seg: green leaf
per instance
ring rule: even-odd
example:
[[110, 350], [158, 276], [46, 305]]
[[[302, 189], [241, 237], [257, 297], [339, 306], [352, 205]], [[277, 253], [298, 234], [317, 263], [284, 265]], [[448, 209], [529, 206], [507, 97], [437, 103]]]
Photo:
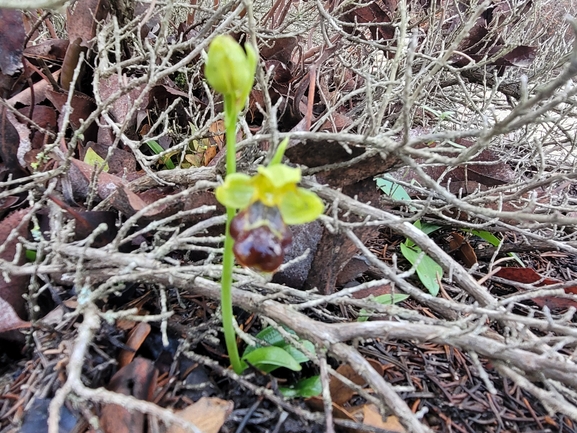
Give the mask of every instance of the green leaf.
[[255, 191], [255, 189], [250, 176], [242, 173], [235, 173], [227, 176], [223, 185], [219, 186], [216, 190], [216, 199], [222, 204], [227, 207], [239, 209], [245, 208], [249, 205]]
[[[309, 361], [309, 358], [302, 352], [293, 346], [288, 343], [284, 343], [283, 345], [277, 345], [285, 350], [300, 364], [304, 363]], [[307, 340], [302, 340], [301, 342], [310, 352], [314, 352], [314, 347], [313, 343]]]
[[84, 158], [84, 162], [93, 167], [96, 165], [97, 166], [102, 169], [103, 172], [109, 172], [109, 166], [107, 162], [95, 152], [92, 148], [88, 148], [85, 154]]
[[267, 373], [268, 373], [280, 367], [284, 367], [294, 371], [300, 371], [302, 368], [300, 364], [285, 350], [276, 346], [267, 346], [258, 348], [243, 356], [243, 360], [249, 363], [259, 369]]
[[443, 277], [443, 269], [434, 260], [423, 252], [421, 248], [417, 246], [411, 247], [402, 242], [401, 247], [401, 254], [414, 266], [419, 261], [416, 271], [419, 278], [422, 283], [431, 295], [436, 296], [440, 289], [437, 279], [437, 274], [439, 279]]
[[287, 146], [289, 141], [289, 137], [286, 137], [279, 145], [274, 155], [269, 164], [269, 166], [280, 164], [284, 155]]
[[314, 192], [301, 188], [297, 188], [283, 194], [279, 207], [284, 222], [289, 225], [302, 224], [313, 221], [323, 213], [324, 209], [324, 205], [322, 201]]
[[[157, 155], [165, 151], [163, 150], [166, 150], [162, 148], [158, 142], [153, 140], [150, 140], [146, 142], [147, 146], [151, 149], [151, 151]], [[175, 166], [171, 159], [170, 155], [167, 155], [161, 159], [161, 164], [165, 165], [167, 169], [173, 169], [176, 167]]]
[[[410, 297], [409, 295], [403, 294], [385, 294], [375, 297], [373, 300], [378, 303], [384, 305], [392, 305], [403, 301]], [[364, 308], [360, 310], [359, 315], [357, 319], [358, 322], [362, 322], [367, 321], [370, 315], [369, 311]]]
[[274, 188], [281, 188], [286, 185], [299, 183], [301, 179], [301, 172], [300, 168], [296, 168], [290, 167], [284, 164], [275, 164], [267, 167], [259, 166], [258, 169], [258, 173], [264, 176], [270, 181]]
[[32, 262], [36, 261], [37, 253], [35, 250], [31, 250], [27, 249], [25, 251], [25, 256], [27, 261]]
[[279, 391], [282, 393], [285, 398], [291, 398], [302, 397], [306, 398], [320, 395], [322, 391], [322, 384], [319, 375], [303, 379], [297, 382], [294, 386], [290, 387], [279, 387]]
[[376, 181], [377, 186], [387, 195], [393, 199], [399, 201], [410, 201], [412, 200], [404, 188], [400, 185], [390, 180], [382, 178], [377, 178]]
[[[281, 347], [287, 344], [279, 331], [270, 326], [260, 331], [255, 337], [256, 338], [265, 342], [272, 346], [276, 346]], [[247, 346], [243, 354], [243, 357], [260, 347], [264, 347], [261, 345], [257, 345], [255, 346]], [[291, 329], [286, 331], [296, 335]]]
[[[280, 347], [285, 350], [299, 363], [303, 363], [309, 361], [308, 357], [289, 343], [287, 343], [280, 332], [276, 329], [270, 326], [260, 331], [255, 337], [256, 338], [263, 341], [272, 346]], [[310, 352], [314, 352], [314, 344], [307, 340], [300, 340], [295, 332], [285, 327], [285, 330], [291, 334], [305, 346]], [[243, 357], [263, 346], [259, 345], [254, 346], [247, 346], [243, 354]]]
[[441, 226], [433, 224], [418, 220], [413, 224], [426, 234], [428, 235], [440, 229], [442, 227]]
[[[499, 247], [501, 240], [492, 233], [485, 230], [465, 230], [476, 236], [481, 238], [495, 247]], [[522, 267], [526, 267], [526, 266], [516, 253], [508, 253], [509, 256], [514, 258]]]

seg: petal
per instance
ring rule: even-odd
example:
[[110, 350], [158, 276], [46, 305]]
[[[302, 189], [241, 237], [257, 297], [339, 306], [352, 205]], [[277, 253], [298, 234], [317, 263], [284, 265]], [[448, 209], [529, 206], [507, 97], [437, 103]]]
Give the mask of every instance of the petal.
[[216, 199], [222, 204], [227, 207], [242, 209], [249, 205], [254, 194], [255, 190], [251, 177], [242, 173], [235, 173], [227, 176], [223, 185], [219, 186], [216, 190]]
[[264, 176], [270, 181], [274, 188], [281, 188], [286, 185], [291, 184], [297, 184], [301, 179], [301, 172], [300, 168], [295, 168], [282, 164], [276, 164], [266, 167], [258, 166], [258, 173]]
[[324, 212], [324, 205], [322, 201], [314, 192], [301, 188], [295, 188], [294, 190], [290, 190], [285, 193], [279, 203], [279, 209], [285, 223], [289, 225], [301, 224], [313, 221]]

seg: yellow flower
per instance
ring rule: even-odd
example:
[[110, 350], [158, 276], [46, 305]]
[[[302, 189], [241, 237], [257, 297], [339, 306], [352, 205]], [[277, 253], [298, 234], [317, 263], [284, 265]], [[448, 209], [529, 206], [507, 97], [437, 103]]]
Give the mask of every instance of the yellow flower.
[[301, 224], [313, 221], [324, 211], [324, 204], [315, 193], [296, 186], [301, 179], [301, 172], [299, 168], [294, 168], [281, 164], [274, 164], [267, 167], [258, 166], [258, 174], [252, 177], [241, 173], [235, 173], [227, 176], [224, 184], [216, 189], [216, 198], [222, 204], [228, 207], [240, 209], [245, 209], [250, 205], [256, 202], [261, 202], [264, 206], [278, 209], [284, 222], [289, 225]]

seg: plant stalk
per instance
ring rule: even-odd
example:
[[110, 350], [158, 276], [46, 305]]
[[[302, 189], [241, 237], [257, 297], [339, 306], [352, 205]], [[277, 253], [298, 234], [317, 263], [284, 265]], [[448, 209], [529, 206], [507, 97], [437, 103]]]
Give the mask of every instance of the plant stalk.
[[[234, 321], [231, 289], [232, 287], [232, 273], [234, 261], [233, 248], [234, 241], [230, 234], [230, 228], [231, 222], [237, 212], [234, 208], [227, 207], [227, 217], [225, 233], [224, 253], [223, 262], [223, 271], [221, 281], [221, 297], [222, 319], [225, 341], [227, 350], [233, 370], [239, 375], [243, 370], [236, 342], [236, 336], [233, 324]], [[226, 157], [226, 174], [229, 175], [236, 172], [236, 122], [238, 115], [233, 98], [226, 95], [224, 99], [225, 111]]]

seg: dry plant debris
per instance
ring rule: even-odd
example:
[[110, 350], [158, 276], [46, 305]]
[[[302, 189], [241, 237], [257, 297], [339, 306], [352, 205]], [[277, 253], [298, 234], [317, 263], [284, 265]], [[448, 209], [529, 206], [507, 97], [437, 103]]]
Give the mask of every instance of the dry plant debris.
[[[63, 6], [61, 1], [43, 3], [58, 11], [0, 9], [0, 432], [335, 432], [444, 432], [575, 431], [577, 419], [576, 310], [577, 197], [575, 149], [577, 50], [572, 47], [575, 24], [564, 17], [576, 7], [568, 1], [546, 2], [536, 0], [484, 1], [199, 0], [143, 3], [79, 0]], [[293, 228], [292, 250], [273, 279], [238, 266], [234, 271], [233, 296], [240, 348], [263, 343], [254, 336], [269, 326], [308, 358], [299, 373], [281, 369], [268, 374], [253, 368], [239, 376], [230, 370], [222, 334], [219, 306], [224, 210], [213, 197], [224, 173], [223, 101], [209, 89], [202, 72], [209, 42], [223, 32], [259, 48], [256, 82], [237, 130], [239, 172], [254, 174], [257, 165], [270, 160], [279, 141], [290, 139], [285, 162], [303, 168], [302, 186], [319, 194], [328, 209], [319, 221]], [[297, 389], [300, 380], [319, 375], [321, 395], [304, 398], [284, 398], [281, 389]], [[420, 281], [424, 256], [442, 270], [433, 275], [436, 297]], [[387, 194], [376, 188], [375, 176], [390, 186]], [[409, 246], [415, 251], [410, 263], [401, 252]], [[0, 7], [29, 7], [4, 0]], [[419, 228], [437, 226], [429, 235]]]

